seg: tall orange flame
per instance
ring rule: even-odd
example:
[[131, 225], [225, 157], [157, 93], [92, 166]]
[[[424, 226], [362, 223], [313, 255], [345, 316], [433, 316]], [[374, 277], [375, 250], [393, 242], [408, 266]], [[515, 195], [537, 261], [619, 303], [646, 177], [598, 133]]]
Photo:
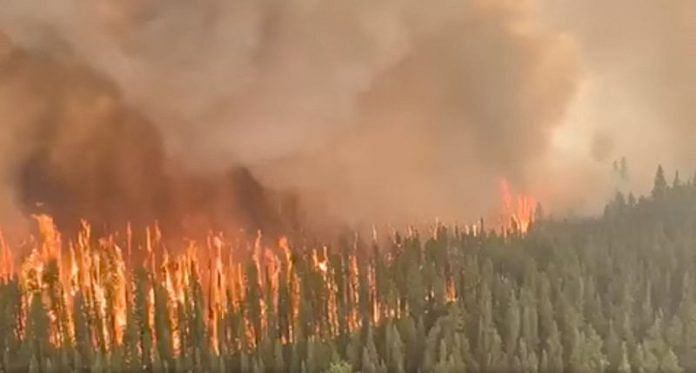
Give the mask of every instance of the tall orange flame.
[[502, 224], [504, 232], [516, 232], [524, 234], [528, 233], [535, 219], [537, 202], [533, 197], [521, 194], [513, 195], [506, 179], [502, 179], [500, 183], [501, 198], [503, 203], [503, 219]]
[[[357, 235], [350, 252], [342, 254], [331, 251], [329, 246], [294, 248], [285, 236], [274, 245], [263, 241], [260, 231], [255, 242], [229, 240], [223, 235], [210, 232], [204, 245], [189, 241], [185, 251], [168, 251], [157, 224], [145, 229], [145, 241], [133, 246], [131, 228], [127, 227], [125, 237], [115, 233], [102, 238], [94, 237], [90, 226], [85, 220], [75, 240], [64, 239], [49, 216], [36, 216], [39, 238], [30, 243], [31, 253], [23, 260], [19, 271], [14, 271], [12, 252], [0, 233], [0, 286], [16, 280], [21, 289], [21, 325], [27, 325], [32, 300], [40, 300], [49, 312], [48, 332], [53, 346], [71, 346], [80, 341], [108, 354], [121, 352], [134, 344], [146, 363], [156, 361], [159, 350], [173, 357], [195, 354], [191, 347], [192, 337], [219, 357], [231, 349], [245, 353], [257, 348], [269, 333], [275, 333], [284, 345], [310, 336], [327, 339], [361, 330], [366, 325], [379, 325], [409, 313], [410, 301], [399, 298], [380, 284], [377, 261], [372, 258], [358, 259], [359, 241]], [[534, 199], [513, 195], [505, 182], [501, 187], [507, 221], [505, 232], [527, 232], [534, 218]], [[437, 301], [454, 302], [459, 297], [456, 276], [445, 273], [443, 291], [431, 290], [423, 294], [425, 302]], [[466, 235], [476, 237], [485, 230], [482, 222], [465, 229]], [[320, 322], [304, 320], [307, 312], [321, 313]], [[17, 328], [18, 338], [27, 338], [27, 329], [23, 326]], [[407, 239], [417, 240], [417, 232], [411, 228]], [[402, 242], [394, 241], [401, 251]], [[142, 334], [133, 334], [140, 327]], [[439, 239], [437, 229], [433, 239]]]

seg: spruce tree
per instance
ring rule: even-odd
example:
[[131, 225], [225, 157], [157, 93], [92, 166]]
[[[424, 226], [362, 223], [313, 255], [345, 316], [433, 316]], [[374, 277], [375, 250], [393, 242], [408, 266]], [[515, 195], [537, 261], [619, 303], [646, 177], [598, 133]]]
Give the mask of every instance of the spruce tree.
[[621, 359], [617, 367], [616, 366], [616, 371], [619, 373], [631, 373], [631, 367], [628, 356], [626, 344], [622, 342], [621, 349], [621, 355], [622, 353]]
[[626, 352], [622, 350], [625, 348], [625, 344], [620, 340], [618, 335], [615, 330], [613, 321], [610, 321], [609, 326], [609, 330], [606, 337], [605, 342], [605, 349], [610, 370], [618, 369], [624, 357], [625, 353]]
[[653, 189], [652, 190], [652, 194], [653, 198], [660, 198], [664, 196], [669, 187], [666, 180], [664, 171], [663, 166], [659, 165], [655, 176]]
[[669, 348], [662, 358], [660, 362], [660, 373], [681, 373], [685, 370], [679, 366], [679, 362], [677, 357], [675, 353]]
[[505, 339], [504, 341], [506, 354], [510, 357], [514, 356], [517, 347], [520, 330], [521, 319], [520, 314], [520, 309], [518, 301], [514, 291], [511, 291], [508, 300], [506, 310], [506, 315], [504, 327], [505, 331]]
[[560, 334], [555, 322], [554, 320], [551, 323], [549, 335], [545, 343], [544, 351], [546, 356], [546, 367], [550, 372], [562, 371], [565, 366], [564, 361], [564, 353], [562, 344], [560, 338]]
[[606, 368], [608, 364], [605, 356], [602, 351], [603, 347], [603, 343], [601, 338], [597, 333], [592, 326], [588, 324], [584, 335], [584, 341], [583, 352], [584, 358], [589, 369], [588, 371], [599, 372], [603, 372]]

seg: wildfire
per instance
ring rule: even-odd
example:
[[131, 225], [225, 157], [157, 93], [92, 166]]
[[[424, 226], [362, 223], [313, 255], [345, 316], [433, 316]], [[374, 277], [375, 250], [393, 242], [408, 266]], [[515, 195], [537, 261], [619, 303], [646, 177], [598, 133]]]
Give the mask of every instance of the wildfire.
[[[105, 353], [117, 353], [130, 349], [142, 355], [145, 361], [155, 361], [160, 350], [170, 357], [195, 356], [191, 338], [197, 338], [216, 356], [232, 350], [240, 353], [258, 348], [264, 343], [263, 336], [276, 335], [283, 344], [289, 344], [309, 334], [324, 339], [361, 330], [365, 323], [377, 325], [399, 317], [411, 307], [410, 301], [395, 296], [378, 275], [377, 261], [369, 257], [358, 258], [359, 247], [357, 235], [353, 247], [342, 254], [334, 251], [328, 246], [295, 248], [285, 236], [269, 247], [259, 232], [255, 241], [229, 240], [221, 234], [210, 234], [204, 243], [189, 241], [188, 247], [170, 251], [162, 242], [162, 234], [156, 225], [146, 229], [144, 242], [134, 243], [131, 228], [127, 227], [125, 236], [114, 233], [101, 238], [93, 237], [90, 225], [85, 221], [75, 240], [63, 237], [49, 216], [36, 216], [39, 236], [28, 244], [31, 250], [15, 273], [12, 250], [0, 234], [0, 286], [18, 286], [21, 290], [21, 321], [15, 333], [23, 340], [31, 335], [27, 321], [36, 308], [48, 310], [48, 332], [50, 343], [56, 347], [74, 345], [89, 345]], [[506, 182], [501, 182], [501, 188], [506, 222], [504, 232], [527, 233], [534, 219], [535, 201], [530, 197], [512, 194]], [[423, 302], [454, 302], [460, 296], [456, 288], [456, 277], [450, 273], [445, 276], [441, 291], [432, 290], [424, 294]], [[470, 238], [479, 237], [485, 229], [482, 221], [476, 225], [464, 227], [463, 233]], [[320, 321], [310, 321], [306, 315], [311, 312], [321, 314]], [[417, 240], [417, 233], [410, 229], [408, 239]], [[135, 335], [136, 326], [146, 335]], [[401, 250], [405, 250], [400, 241], [394, 241]], [[439, 240], [436, 230], [432, 240]]]
[[[174, 356], [192, 353], [183, 350], [184, 338], [190, 338], [191, 326], [185, 323], [191, 318], [191, 310], [208, 313], [198, 320], [205, 324], [209, 348], [216, 354], [221, 354], [221, 342], [231, 337], [221, 332], [221, 324], [235, 318], [240, 321], [237, 347], [240, 351], [257, 347], [262, 336], [268, 334], [269, 328], [278, 328], [277, 324], [269, 324], [285, 307], [289, 307], [287, 324], [277, 332], [284, 343], [291, 343], [302, 335], [297, 330], [302, 322], [301, 292], [315, 291], [328, 324], [307, 325], [314, 334], [329, 338], [345, 331], [353, 332], [360, 328], [359, 306], [367, 302], [375, 311], [375, 321], [383, 306], [377, 298], [373, 267], [366, 270], [371, 281], [369, 298], [361, 299], [359, 288], [360, 271], [356, 256], [350, 256], [347, 271], [347, 286], [340, 294], [327, 246], [307, 252], [318, 277], [310, 282], [301, 277], [293, 262], [295, 255], [286, 236], [281, 238], [276, 247], [263, 246], [260, 233], [253, 244], [235, 244], [221, 235], [211, 234], [203, 246], [191, 241], [183, 253], [175, 255], [170, 253], [161, 241], [161, 231], [155, 226], [146, 230], [146, 239], [141, 248], [133, 248], [145, 257], [142, 264], [131, 265], [132, 235], [128, 228], [125, 256], [113, 235], [99, 239], [92, 237], [90, 225], [84, 222], [75, 242], [65, 242], [55, 228], [51, 216], [36, 216], [39, 235], [30, 254], [23, 260], [19, 273], [13, 273], [11, 251], [0, 235], [0, 284], [6, 285], [17, 279], [22, 288], [23, 320], [27, 319], [32, 299], [38, 297], [46, 309], [70, 310], [79, 309], [78, 315], [88, 315], [90, 319], [87, 343], [106, 352], [121, 348], [126, 344], [129, 322], [141, 322], [149, 332], [148, 341], [162, 346]], [[51, 343], [57, 347], [77, 342], [86, 326], [85, 320], [72, 319], [68, 313], [50, 314], [49, 334]], [[339, 320], [338, 302], [347, 303], [346, 323]], [[25, 337], [26, 330], [17, 330], [20, 336]], [[66, 250], [67, 255], [61, 256], [61, 250]], [[245, 259], [244, 252], [252, 255]], [[198, 265], [207, 261], [207, 266]]]
[[501, 197], [503, 204], [503, 213], [502, 224], [504, 232], [518, 232], [524, 234], [528, 232], [534, 222], [537, 202], [533, 197], [521, 194], [513, 195], [506, 179], [502, 179], [500, 185]]

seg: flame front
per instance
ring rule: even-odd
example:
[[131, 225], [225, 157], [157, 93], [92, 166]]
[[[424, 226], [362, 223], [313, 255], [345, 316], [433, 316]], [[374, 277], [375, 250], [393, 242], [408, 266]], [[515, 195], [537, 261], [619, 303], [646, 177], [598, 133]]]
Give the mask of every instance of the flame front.
[[[296, 268], [293, 258], [297, 253], [292, 250], [288, 238], [280, 238], [277, 247], [263, 247], [260, 234], [251, 246], [232, 244], [221, 235], [211, 234], [203, 247], [192, 241], [184, 253], [172, 256], [161, 241], [161, 234], [156, 226], [147, 229], [143, 250], [136, 250], [144, 259], [141, 265], [132, 266], [131, 249], [132, 232], [127, 228], [127, 249], [125, 258], [114, 235], [100, 239], [92, 238], [90, 225], [84, 222], [75, 244], [69, 243], [65, 248], [68, 254], [63, 258], [60, 254], [63, 249], [61, 237], [49, 216], [36, 216], [40, 236], [29, 256], [23, 260], [20, 273], [13, 273], [10, 247], [0, 238], [0, 285], [9, 286], [17, 280], [22, 291], [22, 315], [17, 334], [28, 339], [27, 325], [33, 303], [38, 299], [49, 316], [49, 339], [55, 348], [85, 344], [108, 354], [133, 348], [128, 339], [136, 338], [135, 349], [146, 361], [155, 362], [157, 352], [166, 351], [173, 356], [195, 356], [195, 351], [186, 351], [195, 333], [206, 339], [204, 345], [217, 356], [227, 352], [231, 346], [240, 351], [249, 351], [258, 347], [270, 330], [286, 345], [309, 334], [322, 338], [332, 338], [342, 333], [356, 332], [361, 327], [360, 306], [368, 305], [374, 311], [372, 321], [377, 322], [386, 308], [377, 297], [374, 279], [374, 268], [359, 269], [357, 256], [349, 256], [346, 264], [347, 285], [339, 291], [336, 276], [343, 276], [331, 264], [329, 248], [325, 246], [305, 253], [312, 267]], [[369, 298], [361, 297], [359, 279], [361, 269], [369, 276]], [[305, 306], [322, 313], [325, 323], [307, 323]], [[129, 327], [136, 322], [146, 335], [129, 336]], [[303, 292], [316, 295], [311, 305], [301, 303]], [[228, 325], [234, 320], [237, 335], [229, 335]], [[198, 266], [207, 259], [207, 269]]]
[[[457, 272], [448, 270], [439, 276], [423, 277], [435, 282], [421, 288], [400, 290], [384, 277], [386, 267], [400, 268], [410, 275], [424, 276], [427, 266], [404, 266], [404, 258], [423, 264], [428, 256], [420, 246], [417, 230], [410, 229], [406, 238], [393, 238], [393, 252], [368, 254], [360, 248], [357, 236], [354, 243], [337, 251], [329, 246], [309, 247], [291, 247], [290, 239], [283, 237], [274, 245], [267, 246], [259, 233], [255, 241], [229, 240], [221, 234], [210, 234], [203, 245], [190, 241], [185, 250], [172, 254], [162, 241], [162, 234], [156, 225], [146, 229], [142, 245], [134, 244], [130, 226], [123, 235], [115, 233], [102, 238], [93, 237], [90, 225], [84, 222], [74, 242], [63, 238], [49, 216], [37, 216], [39, 237], [29, 241], [30, 254], [22, 261], [19, 273], [14, 273], [11, 248], [0, 235], [0, 291], [18, 290], [17, 324], [12, 328], [20, 340], [34, 339], [40, 324], [53, 348], [75, 348], [81, 351], [97, 351], [111, 359], [119, 356], [137, 361], [139, 368], [162, 364], [162, 359], [198, 359], [204, 349], [209, 356], [251, 353], [267, 347], [270, 335], [284, 347], [305, 339], [327, 340], [360, 332], [365, 326], [379, 326], [420, 309], [426, 304], [456, 303], [463, 293]], [[513, 196], [505, 184], [503, 194], [511, 229], [525, 233], [533, 222], [534, 204], [531, 198]], [[485, 239], [481, 226], [467, 227], [460, 231], [463, 242]], [[440, 241], [439, 224], [431, 240]], [[38, 325], [34, 319], [47, 319]]]

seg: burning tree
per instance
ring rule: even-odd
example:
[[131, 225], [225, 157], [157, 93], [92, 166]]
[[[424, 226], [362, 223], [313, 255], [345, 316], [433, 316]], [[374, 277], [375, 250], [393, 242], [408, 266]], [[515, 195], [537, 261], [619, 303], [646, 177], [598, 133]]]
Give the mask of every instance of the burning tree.
[[244, 241], [212, 233], [203, 243], [189, 241], [182, 248], [168, 247], [158, 226], [149, 226], [141, 243], [132, 232], [97, 237], [85, 221], [76, 237], [62, 236], [48, 216], [37, 216], [38, 236], [22, 244], [28, 251], [15, 270], [12, 259], [19, 251], [0, 239], [0, 334], [1, 368], [6, 371], [188, 371], [323, 372], [558, 371], [567, 369], [582, 371], [663, 369], [670, 372], [696, 368], [693, 358], [694, 280], [688, 245], [694, 238], [690, 223], [695, 220], [694, 211], [673, 206], [696, 202], [696, 187], [690, 183], [666, 189], [660, 198], [645, 198], [605, 217], [581, 223], [546, 224], [522, 232], [533, 210], [512, 202], [507, 206], [525, 207], [513, 214], [520, 234], [509, 235], [463, 227], [434, 226], [430, 235], [411, 228], [406, 234], [394, 233], [386, 243], [354, 237], [323, 245], [311, 245], [284, 238], [269, 246], [261, 237]]

